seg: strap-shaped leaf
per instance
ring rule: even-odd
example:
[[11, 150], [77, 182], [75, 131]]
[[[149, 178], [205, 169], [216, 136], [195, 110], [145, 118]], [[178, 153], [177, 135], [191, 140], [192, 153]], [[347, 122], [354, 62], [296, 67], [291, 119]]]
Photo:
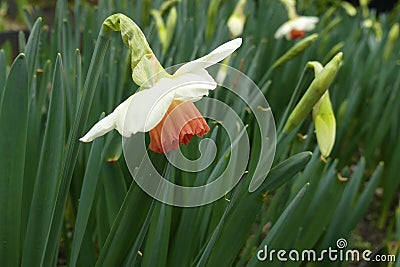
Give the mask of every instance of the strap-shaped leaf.
[[20, 54], [13, 63], [4, 89], [0, 114], [0, 168], [1, 172], [0, 177], [0, 252], [1, 264], [5, 266], [20, 266], [21, 240], [21, 223], [22, 195], [26, 145], [28, 122], [28, 77], [26, 63], [26, 58], [24, 54]]
[[[94, 200], [97, 185], [101, 167], [102, 151], [104, 143], [104, 138], [97, 138], [93, 143], [91, 148], [85, 173], [83, 181], [78, 210], [76, 220], [75, 226], [74, 237], [72, 244], [72, 249], [69, 263], [71, 267], [76, 266], [78, 258], [83, 239], [85, 234], [87, 225]], [[104, 116], [104, 112], [100, 118], [101, 120]]]
[[65, 129], [65, 101], [61, 55], [57, 55], [52, 85], [51, 95], [43, 144], [41, 150], [38, 168], [30, 207], [22, 261], [21, 266], [40, 266], [44, 255], [47, 238], [47, 234], [51, 223], [52, 210], [55, 204], [55, 200], [59, 185], [59, 176], [64, 147]]

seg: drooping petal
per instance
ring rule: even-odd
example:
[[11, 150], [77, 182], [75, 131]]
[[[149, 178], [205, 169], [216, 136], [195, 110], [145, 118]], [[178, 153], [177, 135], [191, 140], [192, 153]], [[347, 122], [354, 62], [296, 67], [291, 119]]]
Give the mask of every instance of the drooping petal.
[[125, 115], [133, 97], [133, 95], [127, 99], [115, 108], [115, 110], [110, 114], [98, 122], [81, 138], [79, 140], [83, 142], [91, 142], [96, 138], [103, 135], [111, 130], [116, 129], [122, 134], [122, 127]]
[[103, 135], [108, 132], [114, 129], [115, 129], [116, 125], [115, 118], [115, 114], [111, 113], [98, 122], [82, 137], [79, 140], [83, 142], [90, 142], [94, 140], [96, 138]]
[[174, 74], [174, 76], [178, 76], [190, 72], [194, 72], [200, 69], [206, 68], [224, 59], [233, 53], [237, 49], [241, 46], [242, 40], [241, 38], [237, 38], [225, 43], [206, 55], [193, 61], [187, 63], [180, 67]]

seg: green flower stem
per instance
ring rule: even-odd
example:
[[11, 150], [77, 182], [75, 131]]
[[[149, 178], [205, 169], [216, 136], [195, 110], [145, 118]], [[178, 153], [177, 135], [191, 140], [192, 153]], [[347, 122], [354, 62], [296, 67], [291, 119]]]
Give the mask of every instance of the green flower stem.
[[103, 25], [99, 34], [88, 72], [78, 110], [73, 123], [66, 147], [66, 154], [61, 167], [61, 182], [53, 212], [51, 227], [48, 236], [46, 249], [44, 257], [42, 259], [42, 264], [46, 265], [54, 260], [58, 251], [58, 244], [60, 239], [61, 229], [63, 222], [63, 217], [74, 168], [76, 163], [79, 150], [79, 142], [78, 138], [83, 132], [86, 122], [88, 118], [97, 83], [99, 78], [105, 55], [110, 41], [110, 37], [112, 30]]

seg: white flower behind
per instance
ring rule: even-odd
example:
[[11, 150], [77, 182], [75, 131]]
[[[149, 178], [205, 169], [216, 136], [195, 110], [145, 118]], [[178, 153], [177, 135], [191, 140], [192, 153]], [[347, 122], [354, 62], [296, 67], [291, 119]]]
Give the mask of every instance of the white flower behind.
[[283, 38], [281, 37], [285, 36], [287, 40], [292, 40], [296, 39], [301, 38], [306, 34], [304, 33], [314, 30], [319, 20], [319, 18], [314, 16], [299, 16], [286, 22], [279, 27], [275, 33], [274, 37], [277, 39]]
[[320, 18], [313, 16], [298, 16], [296, 9], [296, 0], [281, 0], [282, 3], [287, 11], [288, 16], [289, 20], [280, 26], [275, 33], [274, 38], [279, 39], [285, 36], [289, 40], [293, 40], [301, 38], [305, 36], [306, 32], [314, 30]]

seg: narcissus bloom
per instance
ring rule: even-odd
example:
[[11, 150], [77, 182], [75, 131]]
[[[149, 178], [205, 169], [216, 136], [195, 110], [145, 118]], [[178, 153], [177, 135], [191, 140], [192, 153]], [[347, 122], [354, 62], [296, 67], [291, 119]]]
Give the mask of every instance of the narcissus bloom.
[[306, 32], [314, 30], [319, 20], [319, 18], [318, 17], [310, 16], [297, 16], [294, 18], [289, 20], [279, 27], [274, 36], [277, 39], [281, 38], [284, 36], [289, 40], [293, 40], [301, 38], [305, 36]]
[[89, 142], [100, 136], [114, 129], [126, 138], [138, 132], [149, 132], [150, 136], [150, 143], [149, 147], [153, 152], [163, 153], [179, 148], [179, 144], [187, 144], [195, 134], [200, 137], [209, 131], [209, 127], [200, 113], [193, 103], [204, 96], [208, 95], [209, 90], [214, 90], [218, 85], [205, 69], [231, 55], [242, 43], [241, 38], [237, 38], [220, 46], [207, 55], [183, 65], [172, 75], [167, 74], [162, 78], [155, 82], [150, 88], [141, 90], [131, 96], [123, 102], [110, 114], [101, 120], [92, 127], [87, 134], [80, 139], [80, 141]]

